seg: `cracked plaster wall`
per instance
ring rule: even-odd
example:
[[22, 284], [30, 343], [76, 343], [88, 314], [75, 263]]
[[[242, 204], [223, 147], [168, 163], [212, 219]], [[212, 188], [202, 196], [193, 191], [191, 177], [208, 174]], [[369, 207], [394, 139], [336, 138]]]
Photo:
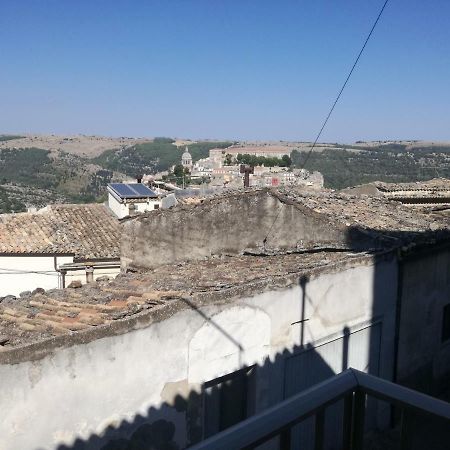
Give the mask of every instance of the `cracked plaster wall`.
[[[161, 322], [120, 335], [107, 337], [82, 345], [59, 349], [40, 360], [0, 365], [0, 404], [3, 410], [0, 425], [0, 446], [1, 450], [74, 448], [91, 449], [114, 449], [119, 448], [120, 439], [128, 439], [143, 429], [160, 440], [154, 448], [183, 448], [186, 444], [200, 439], [202, 432], [202, 403], [200, 394], [202, 383], [246, 365], [257, 364], [255, 387], [255, 409], [257, 413], [283, 399], [284, 359], [299, 351], [301, 325], [297, 321], [302, 317], [301, 298], [306, 291], [304, 345], [309, 346], [341, 336], [344, 327], [355, 330], [370, 323], [375, 316], [382, 321], [381, 375], [389, 379], [392, 375], [395, 295], [395, 261], [384, 260], [375, 266], [367, 262], [311, 277], [303, 287], [298, 284], [279, 290], [271, 290], [203, 307], [201, 313], [193, 309], [183, 310]], [[374, 292], [378, 297], [374, 303]]]

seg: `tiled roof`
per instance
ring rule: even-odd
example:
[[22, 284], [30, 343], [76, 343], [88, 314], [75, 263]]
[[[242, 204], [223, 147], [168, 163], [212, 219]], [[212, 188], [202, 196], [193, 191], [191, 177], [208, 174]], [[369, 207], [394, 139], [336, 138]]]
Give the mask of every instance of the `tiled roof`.
[[361, 196], [322, 191], [310, 192], [303, 192], [297, 189], [285, 189], [280, 191], [288, 198], [294, 202], [324, 216], [324, 217], [344, 224], [348, 226], [355, 226], [388, 233], [397, 232], [421, 233], [440, 230], [450, 231], [449, 221], [442, 217], [413, 210], [398, 202], [381, 197]]
[[437, 178], [427, 181], [414, 182], [408, 183], [396, 183], [374, 182], [373, 184], [380, 190], [384, 192], [407, 191], [430, 191], [437, 194], [441, 191], [450, 191], [450, 180], [443, 178]]
[[89, 204], [87, 205], [53, 205], [34, 213], [28, 213], [6, 214], [0, 215], [0, 254], [69, 254], [78, 259], [118, 258], [120, 254], [120, 224], [104, 205], [98, 204]]

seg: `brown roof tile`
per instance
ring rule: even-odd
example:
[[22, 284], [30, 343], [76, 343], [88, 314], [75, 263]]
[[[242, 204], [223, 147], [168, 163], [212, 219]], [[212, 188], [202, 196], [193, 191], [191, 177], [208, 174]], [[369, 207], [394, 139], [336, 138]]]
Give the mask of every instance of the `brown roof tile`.
[[120, 223], [104, 205], [98, 204], [90, 204], [86, 205], [53, 205], [34, 213], [0, 214], [0, 254], [22, 254], [26, 253], [37, 254], [73, 254], [78, 259], [118, 258], [120, 254]]

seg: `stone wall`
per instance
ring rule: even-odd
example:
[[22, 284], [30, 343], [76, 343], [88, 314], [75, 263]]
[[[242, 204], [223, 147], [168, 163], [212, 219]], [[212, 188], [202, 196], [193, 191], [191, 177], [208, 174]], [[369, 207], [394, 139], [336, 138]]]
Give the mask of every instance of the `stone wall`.
[[197, 205], [190, 205], [164, 211], [158, 211], [144, 217], [138, 217], [124, 223], [124, 230], [121, 248], [122, 266], [133, 268], [152, 268], [159, 265], [189, 260], [198, 260], [212, 255], [225, 254], [241, 254], [246, 251], [259, 253], [283, 250], [307, 250], [325, 248], [360, 248], [370, 246], [369, 239], [354, 229], [350, 239], [348, 227], [329, 220], [309, 209], [287, 201], [266, 190], [236, 194], [216, 199], [208, 199]]

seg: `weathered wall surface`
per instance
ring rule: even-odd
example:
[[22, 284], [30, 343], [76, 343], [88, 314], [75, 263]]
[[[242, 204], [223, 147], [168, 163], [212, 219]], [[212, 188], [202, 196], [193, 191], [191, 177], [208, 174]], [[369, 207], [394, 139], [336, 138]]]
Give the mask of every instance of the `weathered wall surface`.
[[202, 204], [179, 207], [172, 210], [158, 211], [148, 216], [136, 218], [125, 223], [121, 249], [122, 267], [149, 268], [182, 260], [196, 260], [218, 254], [241, 254], [245, 251], [259, 252], [263, 250], [331, 248], [339, 248], [358, 247], [359, 242], [357, 232], [352, 237], [350, 242], [346, 226], [331, 223], [313, 211], [296, 205], [283, 202], [267, 191], [259, 191], [241, 195], [232, 195], [222, 198], [220, 202], [206, 199]]
[[432, 253], [413, 259], [405, 260], [403, 273], [400, 333], [399, 340], [398, 377], [399, 381], [412, 387], [431, 392], [442, 382], [448, 381], [450, 373], [450, 341], [442, 342], [443, 308], [450, 303], [450, 251], [448, 248], [441, 251], [436, 250]]
[[[149, 432], [156, 441], [155, 448], [181, 448], [201, 438], [203, 417], [201, 387], [204, 382], [256, 363], [254, 410], [258, 412], [282, 399], [285, 380], [285, 360], [314, 346], [342, 338], [344, 332], [352, 333], [369, 326], [375, 321], [382, 324], [381, 346], [379, 375], [391, 380], [393, 368], [396, 279], [396, 263], [392, 260], [381, 260], [375, 267], [371, 259], [366, 259], [354, 265], [332, 269], [303, 278], [290, 287], [215, 301], [198, 311], [194, 304], [161, 321], [125, 334], [106, 337], [81, 345], [57, 349], [41, 359], [13, 364], [0, 364], [0, 402], [2, 413], [0, 424], [0, 446], [1, 450], [62, 449], [73, 448], [110, 450], [123, 448], [123, 439]], [[361, 370], [366, 370], [373, 344], [369, 340], [366, 348], [358, 348]], [[337, 357], [345, 360], [344, 349], [338, 346]], [[303, 316], [307, 321], [299, 323]]]

